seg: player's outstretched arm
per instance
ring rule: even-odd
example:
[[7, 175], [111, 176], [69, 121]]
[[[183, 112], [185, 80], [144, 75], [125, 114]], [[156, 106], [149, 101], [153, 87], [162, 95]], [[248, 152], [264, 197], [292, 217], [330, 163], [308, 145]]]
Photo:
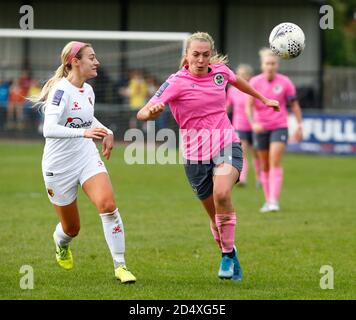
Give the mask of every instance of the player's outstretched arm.
[[257, 90], [256, 90], [245, 80], [238, 76], [234, 85], [235, 87], [241, 91], [254, 97], [262, 102], [268, 107], [272, 108], [276, 111], [280, 111], [279, 104], [280, 103], [276, 100], [269, 99], [260, 94]]
[[148, 102], [137, 114], [137, 119], [141, 121], [145, 121], [152, 120], [156, 119], [161, 113], [164, 109], [165, 108], [165, 104], [163, 103], [158, 103], [154, 104], [150, 102]]

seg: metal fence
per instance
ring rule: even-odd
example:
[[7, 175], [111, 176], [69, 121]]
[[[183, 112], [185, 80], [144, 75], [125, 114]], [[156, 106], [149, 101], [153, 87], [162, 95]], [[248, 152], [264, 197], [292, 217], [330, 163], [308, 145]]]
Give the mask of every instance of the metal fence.
[[350, 113], [356, 113], [356, 68], [348, 67], [326, 67], [324, 71], [324, 109], [340, 113], [345, 112]]
[[[301, 106], [304, 111], [315, 111], [321, 113], [325, 111], [335, 114], [356, 114], [356, 68], [338, 67], [326, 67], [324, 73], [324, 90], [323, 104], [320, 105], [318, 97], [318, 89], [309, 84], [303, 85], [297, 84], [297, 90]], [[36, 110], [32, 109], [30, 104], [25, 103], [24, 108], [24, 121], [20, 127], [8, 127], [6, 123], [7, 103], [4, 91], [5, 89], [0, 86], [0, 137], [15, 138], [42, 137], [41, 131], [42, 115]], [[127, 129], [133, 127], [134, 120], [135, 116], [133, 111], [126, 104], [101, 102], [103, 103], [96, 103], [96, 115], [102, 122], [110, 127], [115, 131], [117, 139], [122, 140]], [[159, 125], [177, 130], [177, 125], [169, 112], [164, 120]], [[138, 122], [136, 124], [140, 129], [145, 129], [145, 125]], [[294, 74], [294, 79], [299, 74]]]

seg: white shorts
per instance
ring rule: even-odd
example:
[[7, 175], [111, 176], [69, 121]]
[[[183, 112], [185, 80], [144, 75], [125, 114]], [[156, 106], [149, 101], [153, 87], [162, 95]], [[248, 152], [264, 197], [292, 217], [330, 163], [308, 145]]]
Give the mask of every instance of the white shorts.
[[77, 191], [79, 183], [82, 186], [86, 180], [95, 175], [103, 172], [107, 173], [105, 165], [98, 154], [93, 154], [83, 166], [77, 167], [72, 170], [61, 173], [49, 172], [43, 172], [44, 179], [48, 197], [51, 202], [52, 203], [59, 206], [63, 206], [68, 205], [74, 201], [77, 197]]

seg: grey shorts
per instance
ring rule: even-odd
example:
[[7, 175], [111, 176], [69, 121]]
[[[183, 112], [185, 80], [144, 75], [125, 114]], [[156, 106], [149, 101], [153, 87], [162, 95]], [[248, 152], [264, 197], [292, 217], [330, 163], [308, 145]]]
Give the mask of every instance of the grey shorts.
[[[220, 151], [220, 154], [212, 159], [207, 161], [203, 161], [185, 160], [184, 166], [186, 175], [191, 185], [193, 190], [199, 199], [202, 200], [208, 198], [213, 192], [213, 183], [214, 169], [222, 163], [228, 163], [241, 172], [242, 168], [243, 160], [243, 156], [241, 147], [240, 143], [235, 142], [229, 145]], [[240, 180], [238, 179], [236, 183]]]
[[270, 130], [259, 134], [253, 133], [253, 144], [255, 149], [260, 150], [268, 150], [271, 142], [282, 142], [286, 144], [288, 140], [288, 129], [286, 128], [278, 128], [280, 129]]
[[236, 132], [241, 140], [245, 140], [251, 145], [253, 145], [253, 132], [251, 131], [246, 131], [236, 130]]

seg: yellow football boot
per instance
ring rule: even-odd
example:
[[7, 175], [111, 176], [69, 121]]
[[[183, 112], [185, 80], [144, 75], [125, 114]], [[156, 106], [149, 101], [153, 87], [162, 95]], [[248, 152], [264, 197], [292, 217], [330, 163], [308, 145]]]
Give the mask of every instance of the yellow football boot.
[[127, 269], [125, 265], [119, 265], [115, 270], [115, 277], [123, 283], [132, 283], [136, 282], [136, 277]]
[[73, 259], [71, 251], [69, 247], [69, 246], [60, 247], [57, 243], [55, 238], [55, 234], [54, 232], [53, 237], [56, 248], [56, 258], [58, 265], [66, 270], [69, 270], [73, 268]]

